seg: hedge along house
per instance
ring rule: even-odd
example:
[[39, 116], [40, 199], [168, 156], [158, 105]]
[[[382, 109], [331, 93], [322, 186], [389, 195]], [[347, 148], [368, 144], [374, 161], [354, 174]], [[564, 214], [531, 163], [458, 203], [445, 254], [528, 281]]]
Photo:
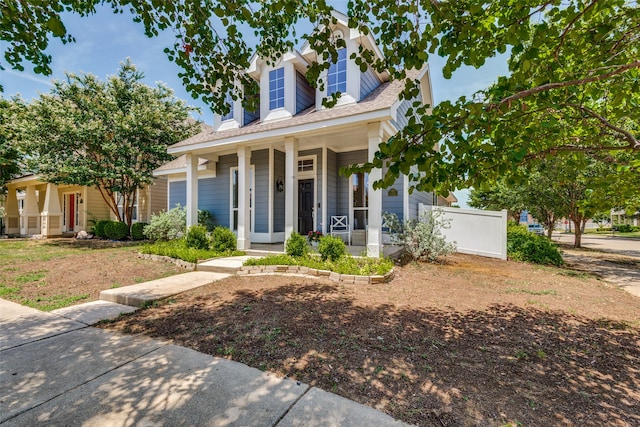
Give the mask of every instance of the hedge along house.
[[[153, 172], [158, 176], [168, 176], [168, 206], [186, 205], [188, 225], [197, 224], [197, 209], [211, 210], [217, 224], [229, 227], [237, 233], [238, 249], [250, 249], [251, 242], [264, 243], [284, 242], [293, 231], [305, 234], [315, 229], [329, 235], [332, 217], [347, 216], [353, 244], [366, 246], [368, 256], [379, 256], [382, 244], [382, 215], [384, 211], [396, 213], [401, 220], [418, 217], [418, 203], [437, 204], [439, 199], [430, 193], [413, 192], [409, 195], [407, 176], [401, 177], [387, 190], [373, 190], [373, 183], [382, 177], [382, 169], [345, 177], [339, 174], [340, 167], [367, 162], [372, 159], [380, 144], [404, 126], [410, 102], [397, 100], [403, 88], [402, 82], [389, 82], [388, 74], [368, 70], [363, 73], [350, 57], [361, 45], [381, 55], [372, 37], [348, 28], [346, 15], [335, 13], [337, 20], [333, 34], [346, 40], [346, 48], [340, 50], [338, 59], [323, 76], [326, 82], [324, 91], [311, 88], [304, 76], [310, 61], [318, 58], [307, 44], [299, 51], [288, 52], [273, 66], [255, 56], [246, 72], [260, 84], [260, 108], [256, 113], [245, 110], [240, 103], [229, 100], [231, 111], [226, 116], [214, 115], [214, 127], [205, 127], [201, 133], [169, 147], [169, 152], [180, 157]], [[420, 102], [433, 105], [429, 70], [425, 69], [408, 73], [421, 81]], [[335, 92], [342, 92], [337, 106], [328, 109], [322, 105], [323, 98]]]
[[[74, 235], [83, 230], [90, 232], [96, 220], [114, 220], [115, 216], [96, 188], [76, 185], [59, 185], [48, 183], [36, 174], [28, 174], [10, 181], [7, 185], [8, 190], [5, 198], [4, 231], [8, 235], [53, 237], [67, 235]], [[133, 222], [148, 222], [152, 213], [165, 210], [167, 202], [167, 181], [164, 177], [155, 179], [153, 184], [138, 190], [137, 201], [134, 211]]]

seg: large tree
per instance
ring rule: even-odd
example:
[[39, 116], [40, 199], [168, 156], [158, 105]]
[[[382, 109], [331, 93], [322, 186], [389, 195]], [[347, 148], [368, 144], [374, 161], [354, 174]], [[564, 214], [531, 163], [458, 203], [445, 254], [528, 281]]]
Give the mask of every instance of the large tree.
[[6, 183], [20, 173], [22, 169], [22, 157], [17, 145], [15, 124], [20, 116], [24, 111], [24, 103], [19, 99], [8, 100], [0, 97], [0, 196], [6, 192]]
[[[415, 164], [421, 172], [409, 175], [420, 190], [442, 190], [481, 183], [513, 170], [519, 164], [566, 151], [640, 152], [638, 134], [640, 109], [639, 8], [636, 0], [406, 0], [351, 0], [346, 7], [352, 27], [374, 35], [385, 57], [378, 59], [365, 48], [355, 60], [364, 67], [389, 70], [393, 79], [405, 79], [405, 69], [423, 67], [432, 53], [446, 58], [445, 77], [463, 65], [481, 67], [488, 58], [503, 54], [509, 65], [509, 74], [473, 96], [412, 109], [413, 117], [402, 131], [381, 146], [376, 160], [365, 168], [390, 164], [382, 185], [391, 185], [400, 172], [407, 174]], [[150, 37], [168, 29], [176, 34], [175, 44], [166, 48], [167, 55], [183, 69], [181, 76], [188, 91], [226, 112], [225, 93], [240, 87], [254, 94], [257, 85], [244, 72], [255, 49], [247, 44], [243, 34], [253, 32], [259, 41], [256, 52], [275, 61], [285, 51], [305, 39], [319, 54], [320, 63], [313, 62], [306, 76], [314, 84], [323, 84], [317, 80], [329, 63], [321, 59], [335, 58], [342, 42], [331, 35], [331, 7], [323, 0], [266, 0], [259, 2], [248, 0], [186, 0], [178, 2], [147, 0], [108, 0], [83, 2], [60, 0], [23, 6], [26, 2], [11, 0], [2, 3], [1, 39], [10, 42], [4, 56], [9, 65], [20, 68], [24, 60], [34, 63], [36, 72], [49, 73], [50, 58], [43, 53], [50, 35], [72, 42], [63, 24], [63, 9], [90, 14], [97, 3], [107, 3], [116, 11], [129, 8]], [[411, 100], [419, 91], [418, 83], [410, 81], [401, 97]], [[301, 34], [294, 32], [297, 25], [305, 19], [312, 23], [312, 32]], [[637, 154], [628, 166], [639, 167]]]
[[[28, 106], [28, 114], [22, 124], [23, 131], [21, 137], [25, 152], [29, 153], [28, 166], [49, 182], [92, 186], [97, 188], [115, 216], [130, 225], [138, 188], [153, 182], [152, 171], [172, 158], [167, 152], [166, 147], [193, 134], [200, 126], [188, 117], [191, 108], [175, 97], [170, 89], [163, 85], [153, 88], [141, 83], [142, 76], [128, 60], [122, 64], [118, 74], [102, 81], [92, 74], [67, 74], [66, 81], [56, 82], [51, 93], [42, 95]], [[118, 205], [123, 207], [122, 212], [118, 209]]]

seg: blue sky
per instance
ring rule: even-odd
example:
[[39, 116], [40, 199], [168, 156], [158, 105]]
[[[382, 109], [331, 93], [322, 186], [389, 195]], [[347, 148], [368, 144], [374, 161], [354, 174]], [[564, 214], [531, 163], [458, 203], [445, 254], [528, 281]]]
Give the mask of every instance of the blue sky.
[[[29, 100], [51, 90], [51, 79], [63, 79], [65, 71], [92, 73], [103, 79], [109, 75], [115, 74], [121, 62], [129, 57], [139, 70], [145, 74], [145, 83], [152, 85], [160, 81], [164, 82], [175, 91], [176, 96], [201, 109], [203, 113], [195, 118], [211, 124], [213, 120], [213, 113], [205, 104], [192, 98], [184, 89], [178, 75], [180, 69], [167, 59], [162, 49], [173, 44], [173, 34], [168, 32], [154, 38], [148, 38], [144, 34], [142, 25], [132, 21], [131, 16], [126, 14], [113, 14], [108, 8], [98, 8], [98, 12], [94, 15], [82, 18], [72, 15], [64, 19], [68, 32], [76, 37], [76, 43], [64, 45], [56, 40], [52, 41], [47, 52], [53, 57], [52, 65], [53, 75], [48, 77], [34, 74], [31, 70], [30, 64], [25, 64], [25, 71], [21, 72], [8, 69], [0, 72], [0, 82], [4, 87], [4, 97], [10, 97], [19, 93], [23, 99]], [[498, 75], [505, 74], [507, 70], [505, 57], [487, 61], [486, 65], [478, 70], [470, 68], [458, 70], [449, 81], [444, 79], [440, 71], [444, 62], [441, 58], [432, 56], [430, 62], [435, 103], [449, 99], [456, 99], [460, 96], [471, 94], [495, 81]], [[331, 1], [332, 5], [339, 10], [346, 10], [345, 1]], [[455, 193], [461, 201], [463, 208], [466, 196], [464, 191]], [[6, 45], [3, 41], [0, 47], [4, 52]]]

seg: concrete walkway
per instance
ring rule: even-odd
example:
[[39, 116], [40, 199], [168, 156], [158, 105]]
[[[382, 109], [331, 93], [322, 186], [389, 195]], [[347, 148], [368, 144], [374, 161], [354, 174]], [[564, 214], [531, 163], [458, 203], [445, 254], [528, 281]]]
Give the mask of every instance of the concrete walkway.
[[[302, 383], [278, 377], [238, 363], [142, 336], [130, 336], [87, 326], [101, 319], [114, 318], [123, 312], [136, 311], [136, 307], [108, 301], [97, 301], [45, 313], [0, 299], [0, 426], [64, 425], [111, 426], [135, 425], [287, 426], [399, 426], [404, 424], [376, 410]], [[104, 291], [105, 297], [139, 306], [183, 291], [219, 280], [229, 274], [196, 271], [142, 284]]]

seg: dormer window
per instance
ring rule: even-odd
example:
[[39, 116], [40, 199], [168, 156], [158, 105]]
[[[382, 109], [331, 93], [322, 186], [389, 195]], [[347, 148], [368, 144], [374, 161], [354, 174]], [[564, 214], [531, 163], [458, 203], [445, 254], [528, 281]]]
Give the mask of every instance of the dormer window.
[[285, 102], [284, 91], [285, 93], [284, 74], [284, 68], [282, 67], [275, 70], [269, 71], [269, 110], [273, 110], [281, 108], [284, 108]]
[[223, 121], [232, 120], [234, 117], [234, 101], [231, 95], [231, 93], [227, 93], [225, 98], [225, 102], [227, 106], [228, 105], [230, 109], [228, 113], [222, 116], [221, 119]]
[[330, 96], [337, 92], [346, 93], [347, 81], [347, 48], [343, 48], [338, 51], [338, 58], [336, 62], [331, 64], [329, 68], [327, 77], [328, 79], [327, 95]]

